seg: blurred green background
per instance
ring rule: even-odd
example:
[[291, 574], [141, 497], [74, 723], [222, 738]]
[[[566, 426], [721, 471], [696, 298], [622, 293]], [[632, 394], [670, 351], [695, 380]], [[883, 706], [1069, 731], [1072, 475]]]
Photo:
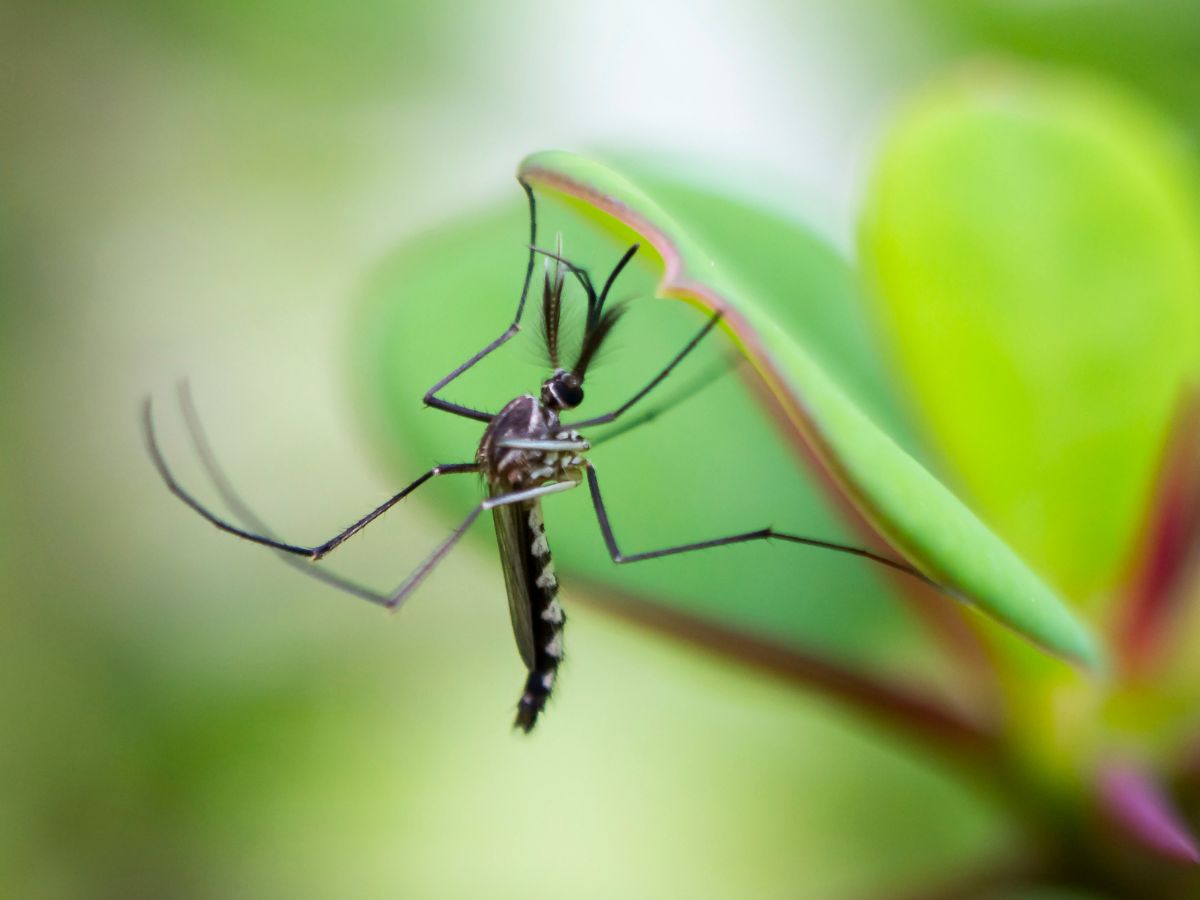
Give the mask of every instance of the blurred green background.
[[[484, 540], [466, 544], [394, 619], [293, 575], [269, 555], [203, 528], [156, 481], [135, 426], [138, 402], [151, 391], [165, 414], [164, 442], [190, 482], [198, 480], [168, 400], [175, 379], [187, 375], [224, 464], [259, 510], [296, 540], [319, 540], [394, 490], [397, 465], [372, 444], [356, 401], [350, 325], [367, 276], [390, 250], [460, 216], [520, 198], [511, 174], [522, 155], [548, 147], [646, 152], [674, 162], [676, 172], [804, 222], [848, 255], [874, 142], [897, 101], [945, 67], [986, 52], [1093, 70], [1142, 91], [1193, 136], [1200, 130], [1200, 29], [1193, 4], [1100, 3], [1096, 16], [1072, 4], [831, 3], [489, 4], [164, 2], [0, 4], [0, 403], [5, 413], [0, 459], [0, 895], [15, 897], [662, 897], [889, 897], [1005, 854], [1011, 837], [987, 800], [822, 700], [607, 619], [581, 605], [571, 607], [570, 662], [551, 713], [530, 741], [507, 730], [521, 676], [493, 554]], [[384, 586], [408, 572], [446, 525], [426, 504], [410, 503], [341, 556], [339, 568]]]

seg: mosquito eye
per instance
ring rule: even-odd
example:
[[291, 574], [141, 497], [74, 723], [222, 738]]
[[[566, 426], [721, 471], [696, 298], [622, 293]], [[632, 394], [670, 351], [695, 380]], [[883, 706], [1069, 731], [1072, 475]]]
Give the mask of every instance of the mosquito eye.
[[569, 408], [576, 407], [582, 403], [584, 398], [584, 393], [582, 387], [565, 384], [557, 385], [556, 395], [564, 407]]

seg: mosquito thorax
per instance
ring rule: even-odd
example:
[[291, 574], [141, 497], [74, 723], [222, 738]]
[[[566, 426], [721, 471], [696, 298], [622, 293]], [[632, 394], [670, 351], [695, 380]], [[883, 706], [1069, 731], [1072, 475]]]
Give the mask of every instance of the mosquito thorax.
[[[477, 451], [476, 459], [485, 477], [493, 487], [507, 491], [531, 488], [552, 482], [579, 481], [583, 478], [584, 454], [589, 448], [577, 431], [561, 427], [557, 407], [527, 393], [512, 400], [494, 418], [485, 430]], [[566, 444], [562, 447], [544, 447], [512, 446], [523, 442], [534, 442], [542, 444]]]
[[544, 405], [558, 411], [572, 409], [578, 406], [583, 402], [584, 394], [582, 387], [582, 380], [576, 373], [558, 368], [552, 376], [543, 383], [540, 396]]

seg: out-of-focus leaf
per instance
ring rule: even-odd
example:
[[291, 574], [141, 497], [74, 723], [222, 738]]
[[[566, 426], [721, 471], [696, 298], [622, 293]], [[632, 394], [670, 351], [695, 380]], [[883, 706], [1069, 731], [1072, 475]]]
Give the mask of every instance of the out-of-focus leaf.
[[1200, 8], [1193, 0], [1157, 0], [1153, 4], [1135, 0], [1107, 0], [1102, 5], [1075, 3], [964, 3], [959, 0], [921, 0], [921, 4], [936, 15], [956, 53], [1004, 50], [1032, 59], [1099, 71], [1125, 80], [1170, 106], [1187, 123], [1194, 134], [1200, 134]]
[[244, 4], [229, 0], [172, 0], [151, 4], [115, 0], [99, 10], [110, 15], [136, 15], [142, 27], [160, 33], [165, 46], [217, 56], [228, 71], [303, 93], [308, 102], [341, 99], [343, 103], [383, 90], [394, 98], [398, 92], [422, 90], [425, 78], [456, 59], [458, 51], [454, 30], [461, 17], [472, 12], [469, 4], [447, 8], [414, 3], [400, 3], [372, 0], [352, 4], [321, 0], [297, 4], [271, 0]]
[[1150, 850], [1176, 860], [1193, 863], [1200, 863], [1200, 850], [1194, 837], [1178, 812], [1150, 775], [1134, 764], [1126, 762], [1114, 762], [1102, 767], [1098, 776], [1097, 792], [1103, 810], [1127, 835]]
[[1090, 633], [1046, 586], [947, 489], [888, 437], [830, 377], [808, 348], [811, 338], [799, 330], [785, 330], [772, 310], [785, 307], [802, 285], [779, 284], [768, 302], [739, 285], [732, 268], [723, 270], [660, 205], [622, 175], [591, 160], [565, 153], [544, 153], [529, 158], [521, 166], [522, 175], [539, 190], [570, 200], [581, 215], [614, 230], [629, 228], [653, 245], [665, 263], [657, 293], [726, 313], [722, 327], [732, 335], [774, 402], [779, 425], [791, 431], [856, 508], [897, 551], [968, 602], [1050, 650], [1092, 666], [1100, 662], [1101, 653]]
[[1149, 496], [1164, 437], [1187, 379], [1195, 377], [1200, 356], [1200, 232], [1194, 174], [1171, 128], [1135, 99], [1078, 79], [977, 67], [931, 89], [900, 118], [881, 154], [862, 230], [862, 252], [876, 285], [882, 328], [911, 384], [927, 426], [986, 520], [1072, 598], [1082, 601], [1111, 589], [1123, 566]]

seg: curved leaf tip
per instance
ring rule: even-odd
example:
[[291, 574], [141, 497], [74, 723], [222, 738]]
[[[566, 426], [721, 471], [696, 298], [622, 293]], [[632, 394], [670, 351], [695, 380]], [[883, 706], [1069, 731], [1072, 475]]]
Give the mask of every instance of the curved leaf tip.
[[781, 421], [839, 491], [887, 544], [945, 589], [1053, 653], [1100, 671], [1105, 668], [1104, 654], [1093, 636], [1054, 592], [942, 484], [875, 424], [816, 360], [806, 345], [806, 336], [779, 324], [791, 291], [803, 290], [804, 285], [780, 285], [778, 294], [751, 294], [736, 282], [737, 260], [720, 260], [700, 247], [686, 228], [628, 178], [599, 162], [558, 150], [529, 156], [519, 167], [519, 177], [543, 194], [555, 197], [606, 229], [620, 224], [644, 236], [664, 262], [658, 293], [725, 313], [724, 328], [732, 336], [777, 407]]

